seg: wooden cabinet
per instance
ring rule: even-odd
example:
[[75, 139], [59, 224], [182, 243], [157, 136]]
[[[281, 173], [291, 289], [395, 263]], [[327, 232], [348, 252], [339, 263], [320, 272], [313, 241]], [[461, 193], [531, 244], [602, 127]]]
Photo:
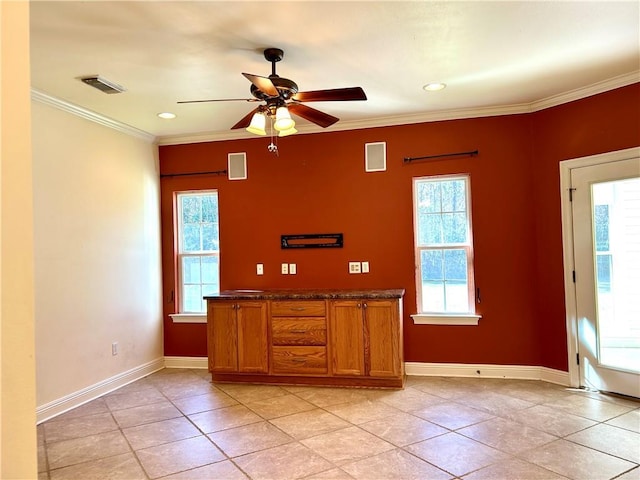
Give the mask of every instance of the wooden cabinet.
[[333, 374], [338, 375], [380, 377], [400, 377], [402, 374], [400, 317], [398, 300], [335, 300], [330, 302], [330, 322]]
[[209, 371], [214, 372], [268, 373], [268, 333], [267, 326], [268, 322], [266, 301], [231, 301], [219, 302], [208, 300], [208, 333]]
[[402, 290], [363, 291], [287, 292], [278, 291], [254, 293], [230, 292], [208, 297], [208, 324], [207, 328], [209, 365], [213, 381], [230, 382], [277, 383], [339, 386], [402, 388], [404, 380], [402, 354], [402, 317], [401, 306]]
[[271, 301], [271, 310], [272, 373], [276, 374], [311, 375], [324, 375], [328, 374], [327, 351], [326, 301], [293, 300], [291, 301]]

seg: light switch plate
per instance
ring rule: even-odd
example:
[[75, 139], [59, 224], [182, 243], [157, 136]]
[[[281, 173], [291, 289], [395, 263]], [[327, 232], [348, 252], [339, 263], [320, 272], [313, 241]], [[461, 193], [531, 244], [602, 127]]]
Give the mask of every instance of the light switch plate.
[[281, 266], [281, 272], [283, 275], [287, 275], [289, 272], [289, 265], [286, 263], [282, 263]]
[[349, 273], [352, 274], [360, 274], [361, 272], [361, 266], [360, 262], [349, 262]]
[[289, 274], [294, 275], [297, 273], [297, 267], [295, 263], [291, 263], [290, 265], [289, 263]]
[[368, 261], [364, 261], [362, 262], [361, 263], [361, 272], [364, 273], [369, 273], [369, 263]]
[[256, 266], [256, 274], [259, 275], [263, 275], [264, 273], [264, 269], [263, 264], [259, 263]]

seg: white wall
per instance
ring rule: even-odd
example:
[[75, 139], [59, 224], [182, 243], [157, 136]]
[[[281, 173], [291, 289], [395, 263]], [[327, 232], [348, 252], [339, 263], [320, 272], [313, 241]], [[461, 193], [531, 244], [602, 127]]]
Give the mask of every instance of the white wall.
[[0, 1], [0, 243], [0, 356], [1, 360], [0, 379], [0, 479], [33, 479], [37, 477], [35, 412], [34, 309], [33, 242], [30, 122], [29, 61], [29, 2], [16, 2]]
[[[159, 180], [157, 147], [146, 140], [134, 137], [37, 101], [32, 101], [32, 125], [35, 263], [36, 398], [40, 421], [118, 386], [113, 380], [133, 371], [144, 373], [144, 365], [161, 363], [163, 355], [162, 332], [160, 247]], [[112, 342], [119, 342], [119, 354], [112, 357]]]

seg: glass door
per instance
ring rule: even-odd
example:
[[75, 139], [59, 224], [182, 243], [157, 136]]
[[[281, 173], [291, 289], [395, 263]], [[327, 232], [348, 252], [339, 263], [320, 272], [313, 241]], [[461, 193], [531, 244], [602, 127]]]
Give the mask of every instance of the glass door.
[[581, 386], [633, 396], [640, 397], [640, 158], [571, 169], [571, 175], [575, 277], [578, 330], [578, 348]]

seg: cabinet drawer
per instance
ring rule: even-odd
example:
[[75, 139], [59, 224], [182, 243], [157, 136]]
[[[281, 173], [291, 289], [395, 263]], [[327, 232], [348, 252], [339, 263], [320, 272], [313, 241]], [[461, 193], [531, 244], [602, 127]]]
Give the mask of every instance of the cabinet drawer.
[[272, 318], [272, 341], [273, 345], [326, 345], [327, 332], [325, 318], [312, 317], [308, 318], [293, 317], [277, 318]]
[[286, 347], [278, 346], [273, 346], [273, 364], [272, 362], [273, 373], [278, 374], [288, 373], [295, 374], [327, 374], [327, 362], [326, 347], [312, 346], [290, 346]]
[[305, 317], [310, 316], [325, 316], [325, 301], [302, 301], [271, 301], [271, 316], [294, 316], [298, 317], [303, 316]]

